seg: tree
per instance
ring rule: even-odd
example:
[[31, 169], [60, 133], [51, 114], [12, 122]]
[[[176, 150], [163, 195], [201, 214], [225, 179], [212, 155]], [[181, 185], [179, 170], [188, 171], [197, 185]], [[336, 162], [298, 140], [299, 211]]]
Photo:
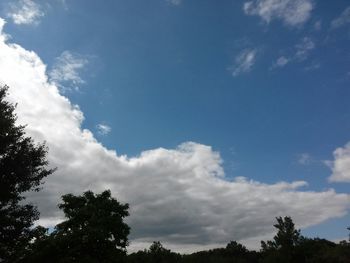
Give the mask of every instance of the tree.
[[243, 255], [247, 253], [248, 251], [248, 249], [246, 247], [239, 243], [235, 241], [231, 241], [227, 244], [226, 249], [226, 251], [233, 255]]
[[148, 260], [145, 262], [160, 263], [167, 263], [178, 262], [181, 257], [176, 253], [172, 252], [171, 250], [167, 249], [162, 245], [160, 241], [154, 241], [151, 245], [148, 251], [147, 250]]
[[88, 191], [79, 196], [69, 194], [62, 196], [63, 203], [59, 204], [59, 208], [63, 210], [66, 220], [56, 226], [54, 231], [48, 236], [44, 236], [36, 241], [32, 247], [32, 252], [27, 258], [27, 262], [112, 262], [119, 262], [124, 259], [128, 242], [129, 226], [122, 221], [128, 214], [128, 204], [121, 204], [115, 199], [111, 197], [111, 192], [107, 190], [99, 194], [95, 195], [92, 191]]
[[[267, 254], [269, 259], [268, 262], [280, 262], [281, 259], [284, 262], [292, 262], [294, 248], [300, 243], [303, 238], [300, 234], [300, 230], [296, 230], [293, 222], [291, 218], [287, 216], [283, 218], [279, 217], [276, 218], [277, 222], [274, 226], [278, 231], [276, 235], [274, 236], [273, 241], [261, 242], [262, 247], [262, 251]], [[277, 260], [273, 260], [274, 257]]]
[[180, 254], [173, 252], [170, 250], [166, 248], [158, 241], [154, 241], [149, 248], [150, 249], [144, 249], [143, 251], [139, 251], [135, 253], [128, 255], [128, 259], [127, 262], [130, 263], [140, 263], [138, 262], [147, 263], [172, 263], [183, 262]]
[[45, 144], [35, 144], [30, 137], [25, 136], [24, 126], [16, 125], [17, 116], [14, 112], [15, 106], [6, 100], [8, 87], [4, 86], [0, 88], [0, 261], [5, 262], [14, 261], [14, 257], [19, 256], [19, 251], [23, 249], [33, 237], [34, 230], [32, 228], [33, 222], [38, 219], [39, 213], [37, 209], [34, 205], [24, 203], [25, 199], [24, 194], [29, 191], [39, 191], [42, 179], [54, 172], [54, 169], [48, 169], [48, 162], [46, 158], [47, 150]]

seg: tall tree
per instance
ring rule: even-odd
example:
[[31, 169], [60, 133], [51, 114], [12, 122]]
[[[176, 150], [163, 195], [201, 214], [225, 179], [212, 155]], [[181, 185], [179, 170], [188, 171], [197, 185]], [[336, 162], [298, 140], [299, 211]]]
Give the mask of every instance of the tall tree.
[[276, 218], [277, 222], [274, 226], [278, 231], [274, 237], [273, 241], [261, 242], [262, 247], [262, 251], [268, 255], [268, 262], [280, 262], [283, 258], [283, 262], [292, 262], [294, 249], [303, 239], [300, 233], [300, 230], [295, 229], [295, 226], [291, 218], [287, 216], [283, 218], [279, 217]]
[[128, 204], [121, 204], [115, 199], [111, 197], [111, 192], [108, 190], [98, 194], [88, 191], [79, 196], [68, 194], [62, 197], [63, 203], [59, 204], [59, 208], [63, 210], [66, 220], [56, 226], [54, 231], [48, 236], [42, 235], [32, 246], [32, 250], [24, 262], [84, 262], [90, 263], [99, 262], [119, 262], [125, 259], [126, 252], [126, 248], [128, 244], [128, 235], [130, 231], [129, 227], [123, 220], [128, 214]]
[[39, 191], [41, 182], [43, 178], [51, 174], [54, 170], [48, 168], [48, 162], [46, 158], [47, 150], [44, 144], [35, 144], [30, 137], [25, 136], [24, 126], [16, 125], [17, 116], [14, 112], [15, 106], [6, 100], [8, 87], [3, 85], [0, 89], [0, 261], [5, 262], [14, 261], [14, 258], [23, 247], [29, 242], [32, 237], [33, 232], [32, 227], [34, 221], [38, 219], [39, 214], [37, 208], [33, 205], [24, 203], [25, 198], [24, 193], [31, 191]]

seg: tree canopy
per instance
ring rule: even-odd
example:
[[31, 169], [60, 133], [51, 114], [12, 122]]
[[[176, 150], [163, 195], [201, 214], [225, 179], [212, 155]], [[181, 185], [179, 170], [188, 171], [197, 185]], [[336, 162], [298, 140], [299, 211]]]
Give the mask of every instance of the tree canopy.
[[8, 88], [6, 85], [0, 88], [0, 261], [5, 262], [11, 262], [28, 243], [32, 239], [34, 232], [32, 228], [33, 222], [39, 218], [39, 213], [37, 209], [34, 205], [25, 203], [25, 198], [24, 193], [31, 191], [39, 191], [42, 179], [51, 174], [54, 170], [48, 168], [47, 153], [47, 149], [44, 144], [35, 144], [32, 138], [25, 135], [24, 126], [16, 124], [17, 118], [15, 112], [15, 106], [6, 100]]
[[95, 194], [89, 190], [80, 196], [69, 194], [62, 196], [63, 203], [59, 204], [59, 208], [63, 210], [66, 220], [56, 226], [54, 231], [49, 235], [43, 235], [33, 244], [31, 253], [27, 258], [27, 262], [46, 262], [49, 260], [52, 262], [118, 262], [125, 258], [128, 241], [129, 227], [123, 220], [128, 214], [128, 204], [121, 204], [115, 199], [111, 197], [111, 192], [108, 189], [100, 194]]

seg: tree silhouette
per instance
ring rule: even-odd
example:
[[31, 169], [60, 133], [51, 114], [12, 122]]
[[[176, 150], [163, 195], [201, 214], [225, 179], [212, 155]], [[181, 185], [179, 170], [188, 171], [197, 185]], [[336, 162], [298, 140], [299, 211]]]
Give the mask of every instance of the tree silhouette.
[[144, 263], [170, 263], [181, 262], [182, 257], [177, 253], [175, 253], [168, 249], [164, 248], [164, 246], [158, 241], [154, 241], [151, 245], [148, 250], [140, 251], [136, 253], [132, 253], [132, 254], [128, 256], [128, 261], [126, 262], [135, 263], [141, 262]]
[[236, 256], [239, 255], [243, 255], [247, 253], [248, 251], [248, 249], [246, 247], [239, 243], [235, 241], [231, 241], [227, 244], [226, 249], [226, 251], [232, 255]]
[[300, 230], [296, 230], [293, 222], [291, 218], [287, 216], [283, 218], [279, 217], [276, 218], [277, 222], [274, 226], [278, 231], [276, 235], [274, 236], [273, 241], [261, 242], [262, 247], [262, 251], [267, 254], [268, 262], [279, 262], [281, 259], [284, 262], [292, 262], [294, 247], [301, 243], [302, 237], [300, 234]]
[[59, 204], [59, 208], [62, 209], [67, 219], [56, 226], [54, 231], [48, 236], [44, 235], [33, 244], [31, 254], [27, 257], [26, 262], [119, 262], [124, 259], [126, 254], [126, 247], [128, 244], [128, 235], [130, 231], [129, 226], [122, 221], [128, 214], [128, 204], [121, 204], [115, 199], [111, 197], [111, 192], [108, 190], [96, 195], [90, 191], [85, 192], [80, 196], [69, 194], [62, 196], [63, 203]]
[[25, 198], [23, 194], [29, 191], [40, 191], [39, 187], [43, 178], [51, 174], [55, 170], [47, 168], [48, 162], [46, 158], [47, 150], [44, 144], [35, 144], [31, 138], [25, 136], [24, 126], [15, 125], [17, 118], [14, 112], [16, 106], [5, 100], [8, 89], [7, 85], [0, 88], [0, 262], [11, 262], [20, 255], [20, 251], [24, 248], [33, 237], [34, 231], [32, 228], [33, 222], [38, 219], [39, 213], [34, 205], [24, 203]]

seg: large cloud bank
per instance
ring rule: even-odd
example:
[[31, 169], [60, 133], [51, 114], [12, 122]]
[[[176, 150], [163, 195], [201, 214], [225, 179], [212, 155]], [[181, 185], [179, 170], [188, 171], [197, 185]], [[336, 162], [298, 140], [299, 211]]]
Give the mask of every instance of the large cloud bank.
[[[58, 171], [46, 180], [41, 192], [31, 195], [31, 199], [37, 203], [41, 212], [41, 224], [54, 225], [62, 216], [57, 208], [60, 195], [71, 192], [78, 193], [88, 189], [99, 191], [108, 188], [121, 201], [130, 203], [130, 215], [128, 222], [132, 229], [131, 241], [134, 247], [157, 239], [169, 246], [183, 251], [190, 247], [194, 249], [215, 244], [224, 244], [230, 240], [256, 240], [273, 232], [272, 225], [275, 216], [284, 215], [291, 215], [300, 227], [315, 225], [328, 219], [345, 215], [348, 207], [349, 196], [345, 194], [338, 194], [333, 191], [315, 192], [299, 189], [306, 186], [306, 182], [282, 182], [270, 185], [239, 178], [231, 182], [225, 180], [220, 154], [208, 146], [192, 142], [186, 142], [174, 149], [160, 148], [140, 153], [137, 157], [120, 156], [113, 150], [109, 150], [99, 143], [89, 130], [82, 130], [83, 113], [65, 97], [61, 95], [57, 86], [48, 81], [45, 65], [36, 53], [27, 50], [16, 44], [9, 43], [5, 34], [0, 34], [0, 81], [10, 86], [9, 99], [18, 103], [17, 111], [19, 123], [27, 124], [27, 133], [37, 141], [46, 141], [49, 148], [49, 160], [52, 166], [58, 167]], [[4, 21], [0, 19], [0, 28], [4, 26]]]

